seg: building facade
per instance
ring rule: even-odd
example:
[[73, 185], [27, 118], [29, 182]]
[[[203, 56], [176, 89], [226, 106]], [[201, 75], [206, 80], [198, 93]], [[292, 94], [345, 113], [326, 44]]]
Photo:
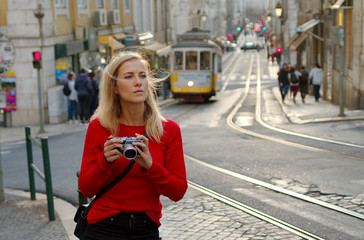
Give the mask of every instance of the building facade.
[[330, 100], [335, 104], [352, 109], [364, 109], [364, 91], [363, 60], [364, 32], [362, 28], [364, 18], [363, 14], [364, 4], [362, 1], [349, 0], [324, 0], [320, 1], [310, 0], [282, 0], [275, 2], [274, 6], [270, 5], [269, 11], [274, 13], [275, 7], [278, 2], [281, 4], [283, 11], [282, 17], [275, 19], [275, 25], [283, 24], [280, 26], [276, 27], [276, 31], [282, 29], [283, 33], [281, 38], [284, 50], [283, 61], [291, 63], [298, 66], [305, 66], [309, 71], [313, 64], [317, 62], [322, 66], [325, 74], [322, 90], [324, 99]]

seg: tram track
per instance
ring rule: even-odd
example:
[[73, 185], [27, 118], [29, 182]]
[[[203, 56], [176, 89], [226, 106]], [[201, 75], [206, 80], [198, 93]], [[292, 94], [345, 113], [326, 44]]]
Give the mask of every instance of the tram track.
[[304, 239], [315, 240], [324, 240], [320, 237], [308, 232], [303, 229], [299, 228], [288, 223], [280, 220], [272, 216], [255, 209], [233, 199], [209, 189], [191, 181], [188, 181], [189, 186], [201, 192], [206, 194], [211, 197], [231, 206], [239, 210], [249, 214], [264, 221], [274, 225], [280, 228], [288, 231]]
[[[245, 90], [243, 95], [228, 116], [226, 120], [227, 124], [232, 128], [238, 131], [248, 135], [279, 143], [303, 149], [319, 152], [334, 153], [331, 151], [320, 148], [309, 146], [301, 143], [297, 143], [258, 133], [241, 127], [236, 125], [233, 120], [236, 115], [246, 99], [250, 91], [251, 78], [253, 63], [253, 54], [249, 67], [246, 84]], [[261, 113], [261, 80], [259, 54], [257, 54], [258, 57], [257, 62], [257, 86], [256, 95], [255, 116], [255, 120], [262, 126], [270, 130], [292, 136], [304, 138], [316, 141], [322, 142], [360, 149], [364, 149], [363, 145], [354, 144], [340, 141], [321, 138], [305, 134], [295, 132], [279, 128], [273, 126], [268, 124], [262, 120]], [[352, 157], [354, 156], [347, 155], [340, 153], [334, 152], [337, 154], [343, 155], [348, 157]], [[358, 159], [363, 160], [361, 158], [353, 157]]]
[[[253, 55], [250, 62], [244, 94], [229, 114], [226, 120], [228, 126], [239, 132], [263, 139], [290, 146], [311, 151], [325, 153], [331, 153], [362, 160], [363, 159], [344, 154], [335, 152], [328, 150], [303, 144], [285, 140], [248, 130], [236, 125], [233, 120], [235, 116], [243, 105], [250, 91], [252, 70], [254, 61], [253, 62], [254, 55]], [[257, 75], [255, 113], [255, 120], [262, 126], [273, 131], [298, 137], [305, 138], [321, 142], [324, 142], [339, 145], [347, 147], [363, 149], [364, 146], [360, 145], [327, 139], [317, 137], [286, 130], [271, 126], [263, 121], [261, 115], [262, 114], [261, 107], [261, 79], [259, 54], [257, 54]], [[261, 186], [299, 199], [331, 209], [342, 213], [348, 215], [364, 220], [364, 214], [353, 211], [331, 204], [292, 191], [259, 181], [259, 180], [250, 178], [246, 176], [242, 177], [234, 172], [228, 175], [240, 176], [237, 178], [239, 178]], [[220, 168], [219, 172], [224, 172]]]
[[[186, 160], [191, 161], [201, 166], [228, 176], [262, 187], [272, 192], [284, 194], [293, 198], [317, 205], [329, 210], [333, 210], [341, 214], [356, 218], [360, 220], [364, 220], [364, 215], [361, 213], [305, 195], [253, 178], [210, 164], [205, 161], [198, 159], [185, 153]], [[289, 231], [305, 239], [322, 239], [320, 237], [294, 226], [248, 206], [225, 195], [216, 192], [211, 189], [202, 186], [189, 180], [189, 185], [194, 188], [216, 199], [236, 208]], [[233, 129], [245, 134], [274, 142], [291, 146], [298, 148], [320, 153], [329, 153], [340, 154], [329, 150], [281, 139], [245, 129], [236, 125], [233, 120], [235, 116], [243, 105], [250, 91], [252, 71], [255, 55], [251, 56], [250, 63], [245, 86], [245, 90], [241, 97], [232, 109], [226, 120], [227, 125]], [[258, 56], [256, 96], [256, 103], [254, 115], [256, 120], [261, 126], [273, 131], [298, 137], [306, 138], [311, 140], [335, 144], [346, 147], [357, 148], [361, 149], [363, 146], [332, 140], [325, 139], [281, 129], [271, 126], [263, 121], [261, 115], [261, 78], [259, 60]], [[187, 109], [176, 115], [174, 119], [182, 117], [187, 113], [200, 106], [195, 104], [192, 108]], [[352, 156], [343, 155], [347, 157]]]

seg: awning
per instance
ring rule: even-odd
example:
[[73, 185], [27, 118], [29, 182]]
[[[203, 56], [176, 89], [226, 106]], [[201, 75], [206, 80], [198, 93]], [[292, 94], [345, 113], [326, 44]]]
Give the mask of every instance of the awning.
[[295, 33], [290, 40], [286, 43], [285, 48], [286, 49], [288, 49], [292, 44], [299, 36], [299, 34], [297, 33]]
[[55, 54], [56, 58], [74, 55], [83, 51], [86, 50], [84, 46], [84, 41], [82, 40], [77, 40], [73, 41], [69, 41], [69, 42], [55, 44]]
[[345, 0], [338, 0], [331, 6], [329, 7], [332, 9], [339, 9]]
[[125, 45], [124, 45], [118, 41], [114, 38], [113, 39], [113, 49], [114, 51], [120, 49], [125, 48]]
[[160, 55], [160, 56], [168, 54], [170, 50], [170, 46], [168, 46], [165, 44], [163, 44], [158, 42], [154, 42], [152, 43], [144, 46], [144, 47], [152, 51], [156, 52], [156, 54]]
[[138, 41], [143, 42], [141, 41], [145, 42], [149, 40], [152, 40], [154, 36], [153, 34], [149, 32], [147, 32], [143, 33], [137, 34]]
[[307, 37], [307, 33], [302, 33], [293, 44], [291, 47], [291, 50], [295, 51], [305, 40]]
[[114, 36], [114, 38], [120, 40], [126, 38], [126, 35], [123, 33], [115, 33]]
[[320, 23], [320, 20], [314, 19], [312, 19], [308, 21], [301, 25], [297, 28], [297, 32], [305, 32], [315, 26], [319, 23]]

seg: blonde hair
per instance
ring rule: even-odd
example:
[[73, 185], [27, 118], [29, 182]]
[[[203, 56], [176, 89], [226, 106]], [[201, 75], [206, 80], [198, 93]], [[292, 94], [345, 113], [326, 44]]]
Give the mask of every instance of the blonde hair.
[[140, 60], [144, 65], [146, 70], [148, 81], [148, 96], [144, 103], [145, 105], [145, 112], [144, 117], [146, 132], [148, 136], [152, 137], [159, 143], [163, 133], [163, 122], [167, 120], [161, 115], [154, 96], [156, 89], [156, 83], [161, 79], [154, 78], [149, 64], [142, 55], [138, 52], [125, 51], [112, 58], [110, 62], [103, 71], [100, 87], [99, 105], [91, 119], [98, 118], [101, 124], [110, 131], [113, 136], [117, 136], [119, 133], [119, 122], [122, 112], [122, 108], [119, 97], [115, 92], [117, 77], [119, 68], [126, 62], [130, 60]]

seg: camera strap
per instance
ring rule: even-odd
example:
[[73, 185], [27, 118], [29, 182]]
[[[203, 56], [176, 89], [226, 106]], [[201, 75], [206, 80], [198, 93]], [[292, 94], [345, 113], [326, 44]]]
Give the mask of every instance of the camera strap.
[[135, 160], [131, 160], [130, 162], [124, 171], [117, 177], [104, 188], [99, 192], [93, 200], [89, 203], [87, 207], [82, 214], [85, 216], [86, 216], [91, 207], [94, 203], [97, 200], [108, 191], [122, 179], [130, 170], [134, 164], [135, 162]]

